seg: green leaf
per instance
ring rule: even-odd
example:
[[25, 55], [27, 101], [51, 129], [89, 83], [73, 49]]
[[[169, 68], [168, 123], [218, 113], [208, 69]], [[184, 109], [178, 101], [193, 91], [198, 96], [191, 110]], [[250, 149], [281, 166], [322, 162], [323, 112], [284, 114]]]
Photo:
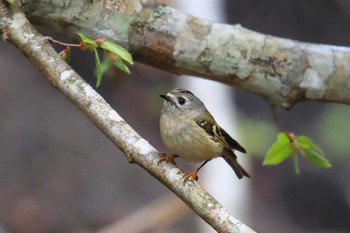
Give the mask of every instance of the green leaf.
[[115, 60], [114, 62], [113, 60], [113, 64], [117, 67], [122, 71], [125, 73], [130, 75], [131, 73], [129, 69], [123, 62], [124, 61], [119, 60]]
[[299, 165], [298, 160], [298, 156], [295, 154], [296, 155], [292, 156], [293, 160], [294, 170], [297, 175], [301, 174], [300, 173]]
[[65, 60], [68, 64], [69, 63], [71, 55], [71, 50], [70, 49], [66, 49], [65, 51], [66, 53]]
[[302, 152], [306, 157], [309, 160], [314, 164], [319, 167], [324, 168], [328, 168], [332, 167], [331, 163], [324, 157], [316, 151], [309, 148], [301, 148], [302, 150]]
[[285, 133], [279, 133], [278, 136], [277, 141], [272, 145], [268, 151], [264, 160], [263, 165], [275, 165], [279, 164], [289, 157], [291, 153], [291, 143], [289, 138], [288, 137]]
[[322, 155], [324, 154], [322, 150], [310, 140], [307, 136], [301, 135], [302, 136], [298, 136], [297, 139], [300, 146], [304, 148], [309, 148], [316, 151], [320, 154]]
[[100, 85], [102, 80], [102, 76], [103, 74], [101, 70], [101, 65], [99, 56], [96, 48], [94, 48], [93, 51], [95, 55], [96, 71], [96, 75], [97, 79], [96, 83], [96, 87], [97, 89]]
[[104, 56], [102, 61], [101, 64], [101, 71], [103, 74], [107, 72], [110, 68], [112, 64], [112, 60], [107, 56]]
[[97, 45], [95, 41], [89, 38], [85, 35], [81, 33], [78, 33], [78, 34], [80, 37], [83, 43], [84, 42], [85, 43]]
[[127, 50], [113, 42], [108, 40], [105, 40], [99, 45], [102, 49], [107, 51], [110, 52], [118, 57], [119, 57], [124, 61], [130, 64], [133, 64], [133, 60], [131, 55]]
[[299, 136], [298, 138], [298, 142], [300, 147], [301, 153], [309, 160], [317, 166], [323, 168], [328, 168], [332, 167], [332, 166], [328, 160], [324, 157], [324, 152], [307, 137], [305, 136]]
[[78, 34], [80, 37], [82, 41], [82, 45], [83, 49], [88, 49], [93, 51], [95, 47], [96, 48], [97, 47], [97, 43], [93, 40], [89, 38], [85, 35], [81, 33], [78, 33]]

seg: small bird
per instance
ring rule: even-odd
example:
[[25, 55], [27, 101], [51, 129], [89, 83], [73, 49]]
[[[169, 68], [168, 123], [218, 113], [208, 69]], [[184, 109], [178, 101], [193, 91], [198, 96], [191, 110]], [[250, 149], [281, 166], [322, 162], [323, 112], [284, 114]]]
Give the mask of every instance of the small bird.
[[185, 174], [185, 181], [191, 178], [198, 181], [197, 173], [207, 162], [216, 157], [223, 157], [227, 163], [231, 166], [239, 179], [243, 178], [243, 176], [250, 177], [249, 175], [238, 162], [234, 150], [246, 153], [246, 150], [223, 129], [218, 125], [213, 117], [207, 109], [201, 100], [188, 90], [177, 88], [165, 95], [160, 95], [165, 101], [161, 112], [160, 121], [160, 131], [162, 139], [166, 145], [174, 153], [170, 155], [161, 152], [162, 157], [159, 162], [168, 161], [175, 164], [174, 158], [180, 157], [189, 162], [203, 162], [198, 168]]

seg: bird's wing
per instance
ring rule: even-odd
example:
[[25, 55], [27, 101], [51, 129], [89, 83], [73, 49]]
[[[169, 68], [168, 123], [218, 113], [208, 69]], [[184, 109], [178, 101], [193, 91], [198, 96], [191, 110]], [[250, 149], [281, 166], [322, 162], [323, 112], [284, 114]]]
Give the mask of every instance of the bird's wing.
[[231, 149], [237, 150], [243, 153], [246, 153], [246, 150], [235, 140], [223, 129], [220, 127], [219, 126], [219, 130], [222, 136], [225, 140]]
[[223, 129], [219, 126], [218, 125], [215, 120], [212, 116], [208, 114], [204, 119], [195, 119], [197, 125], [201, 127], [211, 138], [213, 140], [220, 143], [229, 149], [232, 149], [237, 150], [243, 153], [246, 153], [246, 150], [235, 140]]

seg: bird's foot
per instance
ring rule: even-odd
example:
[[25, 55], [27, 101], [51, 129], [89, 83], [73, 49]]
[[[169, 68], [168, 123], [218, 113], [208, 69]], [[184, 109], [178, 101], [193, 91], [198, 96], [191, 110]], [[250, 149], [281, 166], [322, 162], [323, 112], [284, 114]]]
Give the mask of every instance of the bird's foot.
[[179, 156], [172, 154], [167, 154], [163, 152], [160, 152], [159, 154], [161, 157], [159, 161], [158, 160], [158, 165], [164, 161], [166, 161], [172, 164], [176, 165], [175, 160], [176, 156], [177, 157]]
[[196, 169], [191, 172], [185, 173], [184, 178], [184, 182], [185, 182], [190, 179], [197, 181], [198, 179], [198, 178], [197, 174], [202, 167], [208, 162], [211, 160], [205, 160], [207, 161], [203, 161], [205, 162], [203, 163]]
[[191, 180], [197, 181], [198, 179], [197, 172], [198, 174], [198, 169], [195, 170], [191, 172], [186, 172], [184, 175], [184, 182], [188, 182], [186, 181]]

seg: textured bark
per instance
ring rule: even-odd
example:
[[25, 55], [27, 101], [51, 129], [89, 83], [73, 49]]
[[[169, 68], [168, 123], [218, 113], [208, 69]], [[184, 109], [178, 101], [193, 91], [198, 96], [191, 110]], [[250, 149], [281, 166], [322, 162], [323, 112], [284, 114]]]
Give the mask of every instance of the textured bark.
[[262, 34], [244, 28], [239, 25], [228, 25], [215, 23], [181, 13], [169, 7], [145, 0], [65, 1], [37, 0], [19, 0], [22, 4], [25, 11], [33, 23], [44, 28], [71, 38], [76, 38], [76, 33], [80, 31], [92, 37], [105, 37], [113, 40], [129, 49], [137, 61], [177, 74], [188, 74], [219, 81], [252, 92], [260, 94], [273, 104], [282, 106], [287, 108], [300, 101], [310, 101], [333, 102], [350, 104], [350, 78], [348, 74], [350, 70], [350, 48], [304, 43]]
[[254, 231], [235, 218], [220, 204], [195, 182], [188, 182], [184, 183], [183, 174], [176, 166], [165, 163], [158, 167], [159, 156], [159, 152], [153, 147], [126, 123], [94, 89], [90, 86], [65, 62], [61, 59], [44, 37], [37, 32], [27, 20], [24, 14], [16, 10], [10, 10], [4, 1], [0, 0], [0, 31], [4, 39], [14, 44], [46, 77], [53, 87], [57, 89], [70, 99], [88, 117], [125, 155], [130, 163], [135, 163], [140, 166], [170, 189], [201, 217], [219, 232], [249, 233]]

